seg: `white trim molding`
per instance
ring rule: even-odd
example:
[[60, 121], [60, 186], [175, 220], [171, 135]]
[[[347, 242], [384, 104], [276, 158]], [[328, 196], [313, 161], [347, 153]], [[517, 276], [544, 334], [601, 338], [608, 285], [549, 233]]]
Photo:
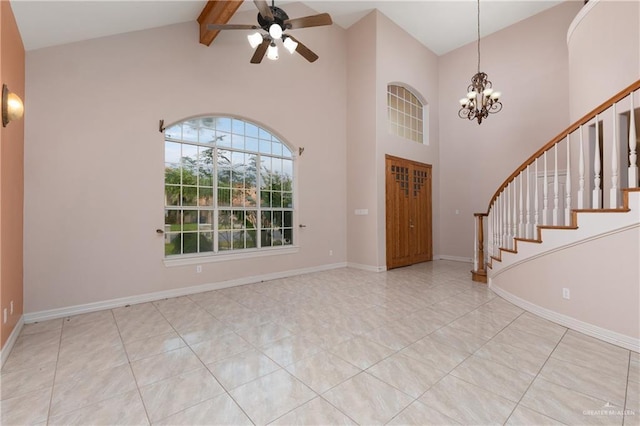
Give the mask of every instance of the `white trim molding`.
[[350, 268], [356, 269], [373, 272], [384, 272], [387, 270], [386, 266], [380, 266], [368, 265], [350, 262], [348, 262], [346, 266]]
[[635, 338], [602, 328], [594, 325], [540, 306], [525, 300], [502, 289], [494, 286], [489, 282], [489, 288], [504, 299], [521, 308], [534, 314], [571, 329], [604, 341], [636, 352], [640, 352], [640, 339]]
[[473, 263], [473, 259], [471, 258], [455, 256], [443, 255], [437, 255], [439, 256], [434, 256], [434, 260], [447, 260], [452, 261], [469, 263]]
[[13, 330], [2, 349], [0, 349], [0, 369], [3, 365], [10, 354], [13, 347], [18, 338], [19, 335], [23, 327], [24, 323], [24, 316], [20, 316], [20, 317]]
[[168, 298], [184, 296], [197, 293], [267, 281], [310, 273], [343, 268], [348, 265], [345, 263], [334, 263], [325, 265], [273, 273], [230, 280], [150, 293], [134, 296], [120, 298], [42, 311], [24, 314], [24, 323], [29, 323], [54, 319], [120, 307], [127, 305], [151, 302]]
[[568, 29], [566, 41], [568, 45], [573, 34], [575, 30], [580, 23], [584, 18], [599, 2], [599, 0], [590, 0], [585, 4], [584, 4], [576, 16], [571, 23]]

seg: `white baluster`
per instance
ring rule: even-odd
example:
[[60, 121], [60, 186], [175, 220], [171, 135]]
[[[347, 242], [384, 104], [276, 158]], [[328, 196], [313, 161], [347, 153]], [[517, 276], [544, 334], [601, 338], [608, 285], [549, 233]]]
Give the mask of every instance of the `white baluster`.
[[502, 243], [501, 247], [508, 248], [508, 231], [509, 227], [507, 211], [507, 191], [506, 187], [503, 191], [502, 208], [503, 230], [503, 236]]
[[523, 238], [525, 237], [525, 228], [524, 215], [523, 192], [523, 173], [521, 172], [519, 176], [519, 218], [518, 237]]
[[584, 173], [585, 171], [584, 155], [583, 138], [582, 126], [580, 126], [578, 131], [580, 136], [579, 141], [580, 141], [579, 154], [579, 187], [577, 197], [577, 209], [584, 209], [585, 185]]
[[567, 226], [571, 225], [571, 168], [570, 138], [567, 134], [566, 143], [567, 148], [566, 153], [567, 158], [566, 163], [566, 176], [565, 191], [566, 195], [565, 204], [565, 212], [564, 225]]
[[613, 118], [613, 126], [612, 124], [613, 132], [612, 148], [611, 161], [611, 180], [612, 186], [610, 190], [610, 200], [609, 202], [610, 208], [618, 208], [618, 202], [619, 170], [618, 148], [617, 129], [618, 118], [616, 112], [616, 106], [615, 102], [612, 106]]
[[629, 135], [629, 158], [628, 179], [630, 188], [637, 188], [639, 184], [638, 179], [637, 152], [637, 134], [635, 121], [634, 100], [634, 94], [633, 91], [630, 95], [630, 112]]
[[538, 238], [539, 213], [539, 193], [538, 186], [539, 188], [538, 181], [538, 159], [536, 159], [534, 165], [534, 185], [535, 183], [534, 192], [534, 227], [532, 230], [534, 239]]
[[517, 216], [518, 212], [517, 201], [517, 189], [516, 180], [514, 179], [511, 184], [513, 191], [512, 199], [513, 203], [512, 214], [512, 231], [511, 248], [515, 250], [515, 240], [514, 240], [517, 236], [518, 224], [518, 220]]
[[528, 165], [526, 169], [526, 174], [527, 178], [526, 185], [526, 213], [525, 236], [526, 239], [531, 239], [531, 210], [530, 195], [531, 197], [530, 190], [530, 182], [531, 178], [530, 171], [530, 165]]
[[559, 187], [558, 164], [558, 144], [556, 144], [554, 148], [554, 204], [552, 221], [554, 226], [557, 226], [559, 223]]
[[512, 240], [511, 231], [512, 227], [511, 222], [512, 215], [511, 214], [511, 192], [508, 184], [505, 188], [505, 204], [506, 226], [506, 236], [507, 238], [505, 242], [504, 247], [510, 249], [511, 247], [511, 238]]
[[600, 186], [601, 182], [600, 175], [601, 169], [600, 154], [599, 131], [599, 122], [598, 115], [596, 115], [595, 120], [595, 144], [594, 167], [594, 188], [592, 194], [592, 208], [597, 209], [602, 208], [601, 201], [601, 191]]
[[487, 217], [487, 254], [486, 256], [487, 260], [487, 264], [490, 258], [490, 257], [493, 253], [493, 211], [491, 208]]
[[543, 168], [544, 166], [543, 175], [543, 199], [542, 220], [542, 225], [548, 225], [548, 193], [547, 170], [547, 151], [545, 151], [543, 155], [544, 161]]

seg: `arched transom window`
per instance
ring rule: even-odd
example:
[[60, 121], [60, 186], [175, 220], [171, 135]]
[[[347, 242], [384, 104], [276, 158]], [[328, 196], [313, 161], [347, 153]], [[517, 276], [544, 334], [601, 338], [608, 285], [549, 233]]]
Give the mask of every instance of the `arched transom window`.
[[389, 84], [387, 88], [388, 123], [389, 133], [423, 144], [425, 140], [424, 136], [425, 128], [423, 103], [419, 100], [417, 96], [404, 86]]
[[269, 131], [247, 120], [224, 116], [210, 116], [191, 119], [165, 129], [165, 257], [204, 255], [275, 248], [293, 245], [293, 156], [289, 147]]

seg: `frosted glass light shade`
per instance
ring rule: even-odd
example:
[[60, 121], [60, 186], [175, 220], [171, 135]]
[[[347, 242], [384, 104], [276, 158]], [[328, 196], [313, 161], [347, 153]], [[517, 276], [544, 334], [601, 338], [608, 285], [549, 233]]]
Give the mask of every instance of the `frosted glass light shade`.
[[267, 58], [271, 60], [276, 60], [279, 58], [278, 53], [278, 49], [276, 45], [272, 42], [268, 48], [267, 53]]
[[286, 37], [283, 43], [285, 48], [292, 54], [295, 52], [298, 45], [299, 44], [289, 37]]
[[491, 99], [496, 100], [500, 98], [501, 94], [500, 92], [494, 92], [490, 95]]
[[282, 37], [283, 31], [281, 27], [276, 22], [269, 27], [269, 33], [273, 40], [279, 39]]
[[258, 32], [257, 32], [247, 36], [249, 42], [251, 47], [255, 49], [256, 48], [262, 43], [263, 39], [262, 35]]
[[9, 91], [6, 85], [3, 85], [2, 90], [2, 123], [3, 127], [7, 126], [9, 122], [22, 118], [24, 111], [24, 106], [21, 98], [17, 95]]

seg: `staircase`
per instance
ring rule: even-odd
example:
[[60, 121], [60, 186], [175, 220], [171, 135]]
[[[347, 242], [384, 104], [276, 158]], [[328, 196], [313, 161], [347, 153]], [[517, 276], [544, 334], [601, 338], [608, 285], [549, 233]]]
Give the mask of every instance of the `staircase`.
[[[576, 329], [637, 351], [640, 346], [640, 254], [640, 183], [638, 173], [638, 133], [636, 126], [640, 113], [640, 79], [571, 125], [539, 150], [512, 173], [493, 195], [486, 212], [475, 214], [475, 238], [473, 280], [488, 283], [494, 291], [524, 308]], [[599, 313], [598, 302], [604, 299], [622, 299], [617, 309], [615, 304]], [[613, 322], [601, 318], [617, 316], [609, 310], [622, 310], [624, 305], [629, 314]], [[624, 266], [606, 256], [612, 253], [628, 258]], [[579, 303], [593, 307], [587, 315], [575, 307]], [[580, 283], [574, 280], [583, 269], [591, 271]], [[605, 252], [602, 257], [594, 256], [594, 250]], [[579, 300], [572, 302], [570, 294], [572, 290]], [[630, 281], [618, 288], [620, 279]], [[597, 277], [601, 281], [599, 285], [592, 283]], [[614, 289], [608, 294], [599, 289]], [[551, 274], [540, 269], [554, 269]], [[617, 323], [630, 322], [630, 327]], [[616, 281], [614, 286], [605, 281]]]

